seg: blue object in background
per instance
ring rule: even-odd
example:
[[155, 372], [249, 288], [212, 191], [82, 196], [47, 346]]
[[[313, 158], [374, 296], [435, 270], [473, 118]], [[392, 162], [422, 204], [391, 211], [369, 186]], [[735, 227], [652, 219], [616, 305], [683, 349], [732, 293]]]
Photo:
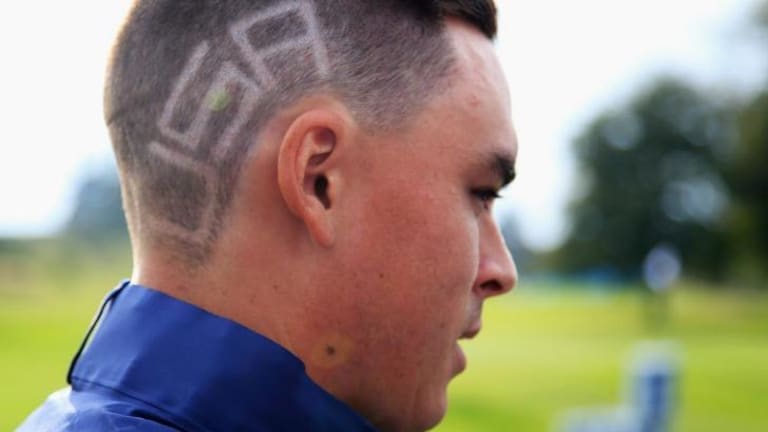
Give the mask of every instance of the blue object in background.
[[671, 432], [674, 411], [677, 405], [677, 387], [679, 379], [679, 365], [676, 345], [671, 342], [653, 341], [638, 344], [632, 357], [630, 368], [626, 399], [624, 403], [613, 406], [588, 407], [571, 410], [564, 415], [556, 425], [555, 430], [561, 432]]

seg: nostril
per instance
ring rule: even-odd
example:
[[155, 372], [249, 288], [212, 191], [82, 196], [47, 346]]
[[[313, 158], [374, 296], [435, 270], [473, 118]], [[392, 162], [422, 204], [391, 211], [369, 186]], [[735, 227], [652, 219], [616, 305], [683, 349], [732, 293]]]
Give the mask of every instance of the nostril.
[[490, 295], [503, 292], [504, 290], [503, 286], [496, 280], [491, 280], [481, 284], [480, 288], [486, 293]]

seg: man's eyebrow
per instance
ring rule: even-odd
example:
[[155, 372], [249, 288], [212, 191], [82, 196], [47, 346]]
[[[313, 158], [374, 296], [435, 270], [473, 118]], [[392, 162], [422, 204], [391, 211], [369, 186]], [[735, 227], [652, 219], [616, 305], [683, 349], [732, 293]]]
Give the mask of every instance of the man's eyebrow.
[[493, 169], [497, 174], [501, 182], [501, 187], [503, 188], [512, 182], [516, 178], [515, 163], [514, 158], [510, 155], [502, 153], [496, 153], [492, 156], [493, 160], [492, 165]]

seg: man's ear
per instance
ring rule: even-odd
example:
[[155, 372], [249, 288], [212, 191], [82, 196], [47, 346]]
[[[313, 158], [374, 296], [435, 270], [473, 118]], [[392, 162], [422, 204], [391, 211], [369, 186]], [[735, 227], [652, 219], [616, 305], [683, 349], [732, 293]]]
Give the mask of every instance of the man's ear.
[[319, 109], [301, 113], [289, 126], [281, 142], [278, 157], [278, 182], [281, 194], [289, 210], [296, 216], [303, 221], [313, 239], [320, 245], [327, 247], [332, 245], [335, 237], [334, 226], [331, 218], [340, 185], [336, 162], [348, 132], [348, 126], [344, 117], [332, 111]]

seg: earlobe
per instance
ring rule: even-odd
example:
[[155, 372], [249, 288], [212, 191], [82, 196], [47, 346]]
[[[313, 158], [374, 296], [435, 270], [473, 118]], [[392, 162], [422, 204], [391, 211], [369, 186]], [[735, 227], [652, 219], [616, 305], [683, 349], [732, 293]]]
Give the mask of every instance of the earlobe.
[[316, 243], [325, 247], [331, 247], [334, 241], [333, 206], [337, 187], [335, 180], [335, 155], [338, 151], [340, 138], [344, 132], [343, 119], [329, 112], [317, 110], [305, 113], [295, 119], [288, 128], [281, 143], [278, 155], [278, 182], [281, 194], [289, 210], [301, 220]]

